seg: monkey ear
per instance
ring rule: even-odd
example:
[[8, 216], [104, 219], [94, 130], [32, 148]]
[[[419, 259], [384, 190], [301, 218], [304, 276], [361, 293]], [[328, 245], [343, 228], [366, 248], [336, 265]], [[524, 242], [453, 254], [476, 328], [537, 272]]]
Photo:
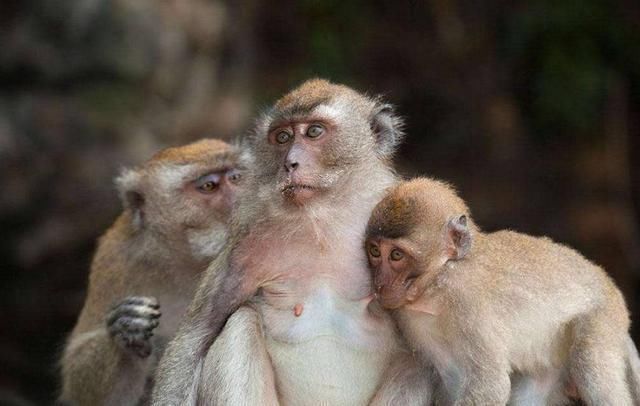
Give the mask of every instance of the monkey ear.
[[121, 200], [125, 210], [130, 210], [132, 217], [132, 224], [137, 228], [142, 227], [144, 220], [144, 209], [145, 199], [141, 185], [141, 175], [138, 170], [128, 169], [124, 169], [115, 181]]
[[449, 259], [457, 260], [465, 257], [471, 248], [472, 242], [472, 237], [467, 224], [467, 216], [463, 214], [454, 218], [449, 220], [446, 227], [446, 252]]
[[379, 153], [383, 158], [387, 159], [391, 158], [397, 147], [404, 137], [403, 126], [403, 122], [401, 118], [396, 115], [392, 105], [385, 103], [378, 102], [375, 107], [371, 121], [371, 128], [374, 134]]

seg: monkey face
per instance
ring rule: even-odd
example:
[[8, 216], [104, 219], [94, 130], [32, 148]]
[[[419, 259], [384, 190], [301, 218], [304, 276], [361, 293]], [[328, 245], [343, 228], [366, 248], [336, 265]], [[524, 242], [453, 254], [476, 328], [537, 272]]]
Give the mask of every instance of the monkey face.
[[172, 251], [205, 261], [215, 256], [223, 244], [226, 234], [227, 223], [240, 181], [239, 172], [235, 169], [237, 158], [235, 150], [220, 140], [203, 140], [186, 146], [166, 149], [157, 154], [149, 161], [139, 168], [125, 172], [118, 180], [125, 204], [131, 213], [133, 225], [139, 229], [153, 234], [158, 240], [170, 245]]
[[468, 210], [464, 204], [445, 183], [419, 178], [409, 181], [401, 182], [389, 191], [373, 210], [367, 228], [366, 247], [370, 264], [374, 274], [375, 288], [382, 306], [392, 309], [400, 307], [417, 299], [425, 290], [430, 281], [439, 274], [447, 262], [464, 258], [471, 246], [471, 234], [467, 218]]
[[411, 253], [413, 250], [408, 242], [401, 239], [391, 239], [380, 238], [367, 240], [366, 246], [369, 263], [374, 275], [374, 286], [377, 297], [383, 307], [390, 309], [395, 309], [403, 306], [415, 298], [407, 294], [416, 289], [412, 289], [416, 280], [422, 273], [415, 256]]
[[282, 165], [277, 172], [278, 187], [285, 199], [298, 205], [302, 205], [319, 195], [323, 195], [333, 187], [336, 177], [332, 176], [323, 159], [327, 154], [327, 150], [335, 135], [335, 124], [324, 118], [312, 116], [296, 120], [276, 122], [272, 126], [268, 134], [268, 143], [278, 151]]
[[401, 123], [395, 116], [391, 107], [379, 101], [360, 94], [351, 89], [322, 80], [311, 80], [286, 95], [258, 122], [251, 139], [255, 159], [257, 187], [266, 193], [277, 194], [284, 202], [300, 206], [330, 201], [335, 205], [339, 200], [353, 197], [344, 192], [353, 189], [351, 183], [363, 177], [354, 176], [358, 171], [370, 174], [380, 170], [387, 170], [388, 161], [402, 136]]

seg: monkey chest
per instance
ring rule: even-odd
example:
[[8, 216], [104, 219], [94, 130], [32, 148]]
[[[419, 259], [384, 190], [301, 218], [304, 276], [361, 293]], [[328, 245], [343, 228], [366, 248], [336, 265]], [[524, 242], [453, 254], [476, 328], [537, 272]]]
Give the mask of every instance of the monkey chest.
[[267, 347], [279, 385], [279, 393], [282, 404], [302, 405], [311, 404], [353, 405], [366, 404], [373, 394], [394, 352], [398, 350], [390, 319], [386, 317], [375, 318], [367, 309], [368, 301], [347, 299], [339, 295], [329, 286], [317, 286], [306, 295], [293, 298], [262, 298], [257, 307], [262, 315], [267, 339]]
[[280, 291], [271, 291], [264, 289], [256, 302], [263, 319], [266, 333], [276, 341], [291, 343], [298, 343], [311, 341], [319, 337], [331, 337], [336, 340], [342, 341], [354, 348], [373, 349], [384, 347], [393, 336], [383, 332], [390, 329], [390, 319], [384, 315], [375, 315], [369, 312], [368, 307], [370, 300], [367, 295], [356, 298], [344, 297], [330, 285], [317, 285], [308, 289], [303, 288]]

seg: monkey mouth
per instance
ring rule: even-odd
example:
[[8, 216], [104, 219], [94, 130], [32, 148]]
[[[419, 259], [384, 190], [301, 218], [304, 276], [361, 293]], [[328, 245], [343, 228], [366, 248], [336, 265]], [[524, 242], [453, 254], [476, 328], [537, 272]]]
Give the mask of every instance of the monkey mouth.
[[295, 202], [296, 203], [301, 204], [313, 197], [317, 193], [319, 189], [316, 187], [307, 184], [291, 183], [282, 188], [282, 193], [286, 198]]
[[282, 189], [283, 193], [289, 193], [294, 192], [300, 190], [313, 190], [316, 188], [312, 186], [304, 184], [288, 184]]

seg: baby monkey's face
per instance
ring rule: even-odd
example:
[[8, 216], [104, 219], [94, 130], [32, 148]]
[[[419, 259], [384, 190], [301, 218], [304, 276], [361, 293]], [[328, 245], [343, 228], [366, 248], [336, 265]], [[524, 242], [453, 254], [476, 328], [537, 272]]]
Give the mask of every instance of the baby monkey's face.
[[382, 306], [389, 309], [395, 309], [405, 305], [415, 299], [417, 293], [414, 285], [416, 278], [422, 274], [421, 268], [416, 257], [416, 251], [410, 241], [403, 239], [369, 238], [366, 243], [366, 247], [369, 263], [373, 272], [375, 292], [378, 299]]
[[446, 263], [464, 258], [471, 246], [471, 234], [467, 223], [468, 209], [464, 203], [447, 184], [427, 178], [417, 178], [410, 181], [401, 182], [389, 191], [373, 210], [366, 231], [365, 247], [373, 276], [376, 295], [382, 306], [389, 309], [395, 309], [414, 302], [422, 296], [428, 287], [443, 270]]

